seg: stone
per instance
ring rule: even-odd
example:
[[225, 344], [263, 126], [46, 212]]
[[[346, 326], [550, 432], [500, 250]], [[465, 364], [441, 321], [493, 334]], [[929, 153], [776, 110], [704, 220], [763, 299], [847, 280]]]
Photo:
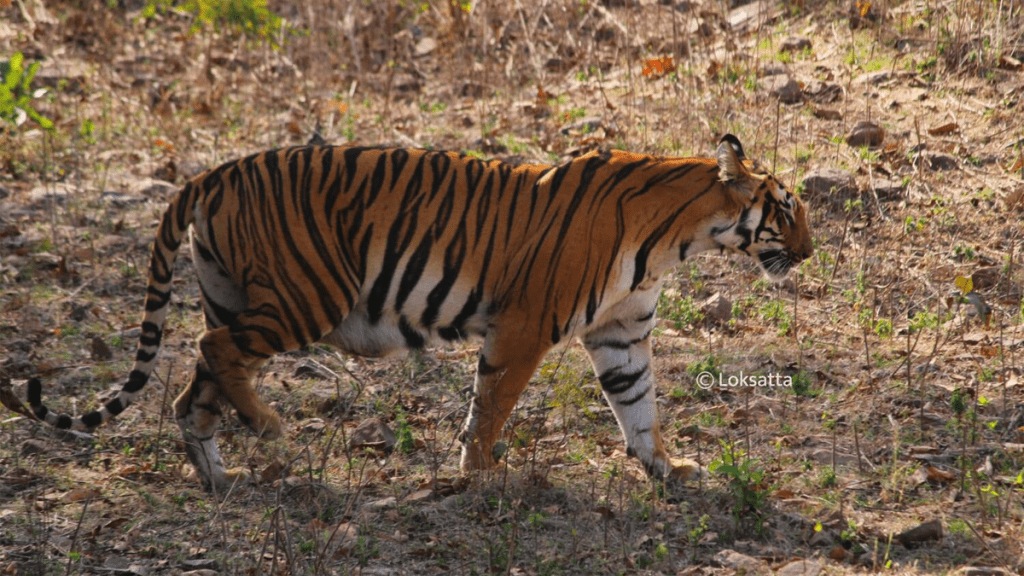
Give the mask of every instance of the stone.
[[898, 180], [880, 178], [874, 180], [871, 184], [873, 190], [880, 200], [887, 201], [899, 200], [903, 198], [903, 194], [905, 189], [905, 185], [902, 181]]
[[776, 576], [818, 576], [822, 571], [822, 565], [817, 559], [802, 559], [790, 562], [778, 569], [775, 573]]
[[854, 79], [853, 84], [865, 84], [878, 85], [888, 81], [892, 75], [889, 71], [880, 71], [872, 72], [863, 74]]
[[790, 36], [784, 39], [780, 45], [780, 51], [787, 52], [791, 52], [807, 50], [811, 48], [811, 41], [805, 37]]
[[858, 121], [846, 138], [847, 144], [851, 146], [861, 146], [876, 147], [881, 145], [885, 137], [885, 132], [884, 128], [870, 121]]
[[700, 304], [700, 308], [707, 322], [721, 325], [727, 323], [732, 317], [732, 302], [720, 293], [717, 292], [706, 299]]
[[957, 169], [959, 164], [956, 158], [950, 155], [942, 153], [925, 153], [924, 159], [930, 169], [937, 171], [945, 171]]
[[778, 98], [783, 104], [792, 104], [802, 101], [803, 95], [800, 85], [786, 74], [778, 74], [760, 78], [758, 81], [759, 88]]
[[852, 174], [844, 170], [833, 168], [822, 168], [808, 172], [802, 182], [803, 195], [809, 198], [831, 195], [842, 197], [854, 196], [858, 191], [855, 181]]
[[719, 566], [734, 570], [738, 573], [752, 574], [770, 574], [771, 571], [766, 563], [760, 560], [729, 549], [718, 552], [713, 558], [713, 562]]
[[383, 450], [385, 452], [391, 452], [396, 444], [397, 438], [394, 432], [382, 421], [378, 418], [373, 417], [363, 420], [351, 434], [348, 440], [349, 449], [367, 448]]
[[913, 548], [924, 542], [935, 540], [941, 540], [943, 532], [941, 520], [937, 519], [933, 519], [920, 524], [914, 527], [897, 534], [894, 538], [908, 548]]

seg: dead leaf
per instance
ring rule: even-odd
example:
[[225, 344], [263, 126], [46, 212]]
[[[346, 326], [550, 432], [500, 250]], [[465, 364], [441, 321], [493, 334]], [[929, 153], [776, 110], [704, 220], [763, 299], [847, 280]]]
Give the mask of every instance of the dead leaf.
[[674, 58], [669, 55], [645, 60], [644, 65], [641, 72], [643, 76], [649, 79], [655, 79], [660, 78], [675, 70]]
[[928, 134], [932, 136], [937, 136], [949, 134], [959, 131], [959, 125], [953, 122], [949, 122], [941, 125], [932, 127], [927, 129]]
[[1008, 70], [1020, 70], [1024, 66], [1021, 61], [1010, 55], [1004, 54], [999, 57], [998, 64], [1000, 68]]
[[71, 490], [64, 495], [63, 500], [66, 502], [79, 502], [85, 500], [92, 500], [100, 498], [101, 494], [99, 490], [94, 488], [80, 487]]
[[942, 484], [943, 483], [948, 483], [957, 479], [956, 475], [950, 472], [943, 470], [931, 465], [927, 465], [925, 468], [926, 473], [929, 481]]

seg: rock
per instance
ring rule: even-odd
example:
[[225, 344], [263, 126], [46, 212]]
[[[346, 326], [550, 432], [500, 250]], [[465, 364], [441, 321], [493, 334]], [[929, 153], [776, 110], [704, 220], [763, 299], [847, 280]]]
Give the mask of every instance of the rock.
[[196, 571], [205, 570], [209, 570], [214, 571], [218, 570], [218, 564], [215, 559], [195, 558], [191, 559], [182, 560], [180, 564], [180, 568]]
[[814, 116], [820, 119], [827, 120], [836, 120], [834, 121], [842, 120], [842, 113], [833, 109], [821, 107], [814, 107], [813, 112]]
[[349, 437], [348, 444], [350, 449], [365, 448], [377, 449], [389, 453], [393, 450], [397, 440], [395, 433], [383, 422], [378, 418], [373, 417], [362, 421], [352, 433]]
[[1024, 186], [1018, 186], [1017, 188], [1009, 192], [1002, 197], [1002, 203], [1007, 211], [1024, 212]]
[[844, 170], [833, 168], [823, 168], [810, 171], [805, 176], [802, 182], [803, 194], [809, 198], [829, 196], [848, 197], [857, 194], [858, 190], [852, 174]]
[[815, 547], [822, 547], [831, 549], [832, 546], [836, 543], [836, 539], [832, 533], [826, 529], [817, 531], [812, 535], [808, 542], [809, 545]]
[[817, 576], [822, 572], [822, 564], [817, 559], [802, 559], [787, 563], [775, 572], [775, 576]]
[[778, 98], [782, 103], [789, 104], [796, 103], [802, 101], [803, 97], [802, 91], [799, 84], [787, 75], [783, 74], [766, 76], [758, 80], [758, 84], [759, 88]]
[[414, 55], [417, 57], [425, 56], [433, 52], [437, 46], [437, 41], [431, 37], [422, 37], [416, 44], [414, 50]]
[[169, 199], [178, 192], [179, 187], [170, 182], [155, 178], [142, 178], [132, 183], [129, 187], [131, 193], [145, 197], [162, 201]]
[[988, 266], [977, 269], [972, 275], [972, 284], [974, 290], [984, 290], [996, 286], [1003, 277], [1003, 266]]
[[847, 144], [851, 146], [861, 146], [876, 147], [882, 144], [885, 137], [885, 130], [881, 126], [869, 121], [859, 121], [853, 128], [846, 139]]
[[49, 449], [45, 443], [39, 440], [33, 439], [28, 439], [21, 444], [20, 453], [21, 457], [32, 455], [49, 453]]
[[843, 88], [836, 84], [816, 80], [812, 80], [804, 85], [803, 89], [804, 95], [815, 102], [823, 104], [832, 103], [840, 100], [843, 95]]
[[338, 376], [324, 365], [310, 358], [303, 358], [298, 361], [295, 366], [292, 373], [295, 378], [307, 378], [330, 381], [336, 379]]
[[146, 200], [141, 197], [113, 191], [103, 191], [100, 196], [100, 200], [119, 208], [125, 208], [135, 204], [140, 204]]
[[28, 198], [30, 202], [35, 203], [52, 199], [62, 203], [67, 196], [81, 192], [78, 188], [66, 183], [52, 183], [35, 187], [29, 193]]
[[890, 201], [902, 199], [905, 186], [902, 181], [887, 179], [877, 179], [872, 182], [872, 189], [881, 201]]
[[924, 153], [924, 159], [931, 170], [938, 171], [944, 171], [957, 169], [959, 165], [957, 159], [950, 155], [942, 153]]
[[771, 571], [765, 562], [729, 549], [718, 552], [713, 559], [713, 563], [722, 567], [732, 569], [739, 573], [752, 574], [770, 574]]
[[727, 323], [732, 317], [732, 305], [731, 301], [719, 293], [715, 293], [700, 304], [701, 311], [704, 315], [706, 321], [712, 323], [720, 325]]
[[1002, 568], [997, 567], [977, 566], [967, 566], [959, 569], [956, 573], [962, 576], [1009, 576], [1011, 573]]
[[877, 71], [875, 72], [866, 73], [854, 79], [853, 83], [857, 85], [869, 84], [874, 85], [879, 85], [889, 80], [892, 75], [889, 71]]
[[104, 340], [101, 337], [95, 336], [90, 340], [91, 359], [95, 361], [105, 361], [113, 358], [113, 354], [111, 350]]
[[393, 508], [397, 505], [397, 501], [396, 497], [391, 496], [376, 500], [367, 502], [360, 506], [360, 510], [364, 512], [377, 512]]
[[807, 50], [811, 48], [811, 43], [809, 39], [805, 37], [799, 37], [791, 36], [784, 39], [780, 45], [779, 50], [785, 52], [791, 52]]
[[913, 548], [924, 542], [941, 539], [943, 534], [941, 521], [938, 519], [934, 519], [925, 522], [913, 528], [906, 530], [895, 536], [895, 539], [908, 548]]
[[350, 555], [358, 544], [359, 540], [358, 535], [359, 527], [357, 524], [349, 522], [343, 522], [334, 527], [327, 533], [330, 534], [331, 556], [337, 558]]

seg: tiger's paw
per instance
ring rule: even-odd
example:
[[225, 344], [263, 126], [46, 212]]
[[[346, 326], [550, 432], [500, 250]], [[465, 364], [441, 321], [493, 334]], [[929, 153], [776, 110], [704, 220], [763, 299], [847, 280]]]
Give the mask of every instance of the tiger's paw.
[[206, 491], [220, 494], [224, 494], [229, 491], [252, 483], [252, 474], [247, 468], [237, 467], [216, 471], [211, 477], [205, 477], [198, 468], [192, 467], [190, 471], [186, 475], [187, 480], [201, 483], [203, 487]]
[[666, 481], [674, 483], [681, 483], [698, 479], [707, 475], [707, 471], [698, 462], [685, 458], [681, 459], [671, 458], [670, 461], [671, 468], [666, 476]]
[[504, 454], [504, 444], [499, 442], [490, 450], [485, 450], [477, 441], [463, 445], [460, 467], [463, 472], [468, 472], [493, 468]]

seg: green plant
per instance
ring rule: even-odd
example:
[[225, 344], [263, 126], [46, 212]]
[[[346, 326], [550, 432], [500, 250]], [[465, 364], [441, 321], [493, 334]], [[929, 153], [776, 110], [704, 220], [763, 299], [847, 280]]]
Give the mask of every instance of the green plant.
[[33, 104], [33, 100], [40, 98], [46, 93], [45, 89], [32, 89], [31, 85], [39, 69], [39, 62], [32, 62], [25, 66], [24, 57], [21, 52], [16, 52], [5, 62], [0, 62], [0, 77], [3, 81], [0, 85], [0, 118], [15, 127], [19, 127], [30, 118], [44, 130], [52, 130], [54, 126], [52, 121], [38, 112]]
[[814, 389], [811, 387], [812, 381], [811, 375], [807, 371], [801, 370], [791, 376], [792, 385], [790, 389], [796, 396], [815, 397], [821, 394], [821, 389]]
[[680, 330], [688, 329], [700, 324], [704, 319], [704, 315], [691, 296], [679, 298], [667, 290], [660, 295], [657, 310], [658, 316], [671, 322], [673, 328]]
[[976, 255], [974, 248], [970, 246], [966, 246], [962, 244], [957, 244], [954, 248], [954, 257], [958, 260], [971, 260], [975, 259]]
[[288, 31], [285, 21], [267, 7], [267, 0], [186, 0], [176, 5], [174, 0], [149, 0], [142, 12], [143, 18], [150, 18], [158, 13], [172, 9], [193, 15], [191, 32], [195, 33], [209, 25], [217, 29], [224, 27], [252, 38], [267, 42], [274, 48], [281, 47], [277, 39], [283, 31]]
[[396, 412], [395, 420], [396, 424], [396, 443], [395, 447], [398, 452], [403, 453], [411, 453], [415, 448], [415, 442], [412, 433], [412, 428], [408, 422], [404, 411], [399, 407]]
[[893, 334], [894, 331], [892, 321], [886, 318], [880, 318], [875, 320], [873, 330], [878, 337], [883, 339], [890, 338]]
[[758, 312], [761, 319], [767, 322], [774, 323], [778, 328], [778, 335], [783, 336], [789, 333], [793, 320], [792, 314], [786, 309], [786, 305], [782, 301], [776, 300], [771, 300], [760, 307]]
[[764, 534], [764, 513], [770, 489], [766, 472], [757, 459], [748, 456], [745, 451], [739, 448], [732, 442], [721, 440], [720, 444], [722, 449], [721, 454], [709, 463], [708, 468], [711, 473], [724, 476], [733, 495], [733, 516], [738, 531], [742, 527], [752, 528], [759, 535]]
[[904, 221], [904, 232], [908, 234], [923, 231], [927, 223], [927, 219], [923, 217], [919, 218], [908, 215]]
[[700, 374], [706, 372], [718, 376], [721, 372], [719, 361], [717, 357], [711, 354], [705, 356], [696, 362], [689, 364], [686, 370], [689, 375], [695, 377]]

